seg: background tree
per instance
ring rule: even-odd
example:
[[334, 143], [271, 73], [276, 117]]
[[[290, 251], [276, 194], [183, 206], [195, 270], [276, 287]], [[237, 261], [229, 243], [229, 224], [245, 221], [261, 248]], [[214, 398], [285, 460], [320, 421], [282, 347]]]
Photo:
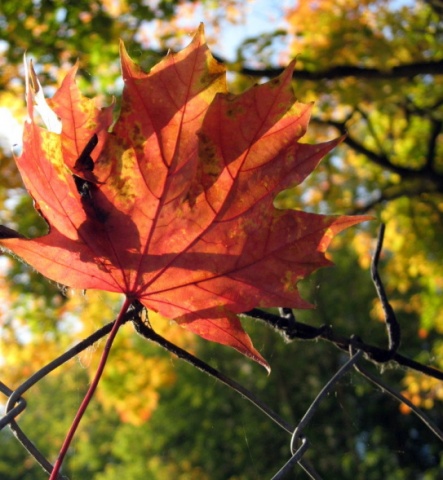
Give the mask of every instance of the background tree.
[[[387, 224], [383, 269], [388, 294], [403, 327], [403, 353], [443, 369], [443, 274], [442, 259], [443, 171], [442, 159], [443, 83], [442, 13], [438, 2], [323, 1], [301, 1], [282, 12], [264, 1], [265, 14], [282, 15], [276, 31], [258, 32], [238, 45], [237, 56], [228, 62], [234, 89], [241, 90], [257, 81], [277, 75], [290, 57], [298, 57], [293, 86], [300, 101], [315, 101], [314, 120], [308, 135], [317, 141], [348, 132], [343, 147], [336, 149], [301, 187], [281, 194], [278, 204], [325, 213], [370, 212]], [[116, 478], [170, 478], [269, 478], [288, 456], [288, 437], [231, 392], [134, 336], [126, 326], [92, 410], [85, 421], [66, 469], [74, 477], [108, 480]], [[217, 43], [227, 25], [224, 14], [233, 25], [249, 15], [243, 2], [159, 2], [155, 8], [140, 2], [15, 2], [5, 0], [0, 13], [0, 101], [20, 122], [24, 118], [22, 56], [25, 50], [36, 58], [42, 84], [54, 86], [78, 58], [80, 63], [81, 87], [85, 93], [101, 91], [107, 100], [119, 90], [118, 37], [126, 42], [131, 53], [148, 69], [170, 48], [179, 48], [204, 17], [213, 50], [223, 53], [223, 46]], [[440, 478], [440, 446], [412, 417], [398, 414], [398, 406], [353, 374], [338, 384], [335, 399], [328, 399], [308, 433], [313, 446], [309, 452], [318, 470], [330, 478], [380, 478], [381, 473], [397, 478]], [[2, 259], [1, 379], [12, 388], [72, 344], [114, 317], [118, 300], [103, 294], [63, 292], [18, 262]], [[204, 344], [171, 328], [164, 334], [239, 379], [296, 423], [315, 395], [344, 359], [339, 352], [322, 342], [285, 344], [277, 335], [261, 326], [251, 325], [251, 334], [274, 370], [268, 379], [253, 365], [220, 347]], [[298, 313], [297, 318], [318, 326], [325, 323], [348, 335], [355, 333], [376, 344], [385, 345], [381, 312], [367, 272], [378, 222], [336, 239], [334, 259], [338, 267], [321, 271], [304, 284], [305, 297], [317, 305], [316, 311]], [[56, 454], [65, 429], [59, 418], [72, 418], [99, 355], [101, 344], [34, 389], [21, 425], [33, 429], [50, 456]], [[0, 221], [32, 237], [46, 230], [44, 223], [35, 215], [6, 147], [0, 159]], [[443, 384], [425, 377], [390, 369], [383, 374], [387, 382], [403, 386], [415, 403], [431, 408], [443, 399]], [[0, 474], [6, 478], [46, 478], [21, 451], [12, 437], [1, 431]], [[436, 407], [429, 412], [437, 423], [443, 423]]]

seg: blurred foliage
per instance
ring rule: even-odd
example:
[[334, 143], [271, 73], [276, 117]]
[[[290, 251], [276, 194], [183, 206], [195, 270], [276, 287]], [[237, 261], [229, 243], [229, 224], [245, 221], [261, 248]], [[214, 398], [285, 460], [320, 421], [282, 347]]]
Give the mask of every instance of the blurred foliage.
[[[443, 26], [441, 12], [430, 2], [300, 0], [279, 13], [284, 23], [245, 39], [228, 68], [233, 91], [242, 91], [257, 80], [240, 72], [244, 66], [272, 71], [297, 56], [296, 72], [325, 73], [318, 81], [294, 75], [294, 89], [301, 102], [316, 101], [306, 141], [319, 142], [347, 132], [347, 138], [300, 187], [281, 193], [275, 205], [324, 213], [370, 212], [387, 225], [381, 270], [390, 300], [397, 313], [403, 332], [402, 354], [443, 369], [443, 158], [443, 74], [420, 73], [422, 63], [443, 60]], [[270, 478], [289, 457], [289, 437], [242, 398], [135, 335], [128, 324], [120, 333], [97, 395], [83, 422], [65, 469], [73, 478], [116, 479], [242, 479]], [[236, 0], [210, 1], [122, 1], [0, 0], [0, 110], [8, 109], [19, 124], [24, 120], [22, 53], [35, 56], [39, 77], [49, 96], [71, 65], [80, 60], [79, 83], [85, 94], [102, 96], [105, 105], [121, 88], [118, 58], [118, 38], [124, 39], [131, 55], [147, 70], [170, 48], [180, 48], [202, 18], [206, 21], [210, 45], [223, 52], [218, 38], [226, 22], [241, 25], [251, 4]], [[322, 405], [307, 431], [312, 446], [307, 454], [324, 478], [362, 479], [397, 478], [442, 479], [441, 449], [429, 431], [413, 417], [354, 373], [345, 377]], [[48, 282], [17, 260], [0, 258], [0, 379], [13, 388], [75, 343], [114, 318], [122, 298], [99, 292], [73, 292]], [[197, 341], [191, 334], [151, 314], [149, 320], [161, 334], [232, 375], [295, 425], [323, 385], [345, 360], [340, 352], [320, 342], [286, 344], [276, 334], [257, 322], [248, 326], [256, 345], [270, 362], [273, 370], [270, 376], [226, 348]], [[356, 334], [376, 345], [386, 346], [382, 313], [367, 272], [379, 222], [375, 221], [343, 234], [334, 242], [332, 255], [337, 267], [322, 270], [303, 283], [304, 296], [316, 305], [316, 310], [296, 313], [299, 320], [317, 325], [330, 324], [343, 335]], [[55, 458], [63, 438], [95, 370], [104, 342], [99, 342], [27, 392], [28, 407], [18, 422], [50, 458]], [[46, 228], [26, 196], [9, 150], [0, 150], [0, 221], [30, 237], [42, 234]], [[442, 426], [443, 384], [425, 376], [388, 368], [381, 374], [387, 383], [399, 386], [414, 403], [428, 409], [432, 419]], [[12, 480], [48, 478], [5, 429], [0, 434], [0, 477]], [[362, 68], [361, 75], [328, 77], [327, 72], [342, 65]], [[391, 73], [400, 65], [413, 65], [412, 73], [394, 77]], [[385, 78], [371, 76], [371, 69], [385, 73]], [[275, 4], [269, 1], [269, 11], [275, 16]]]

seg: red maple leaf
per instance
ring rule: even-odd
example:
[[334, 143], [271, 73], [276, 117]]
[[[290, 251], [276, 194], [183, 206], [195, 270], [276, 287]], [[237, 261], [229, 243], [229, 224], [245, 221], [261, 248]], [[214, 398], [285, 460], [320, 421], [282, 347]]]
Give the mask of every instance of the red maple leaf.
[[61, 132], [52, 132], [38, 126], [34, 118], [32, 95], [28, 95], [29, 119], [25, 126], [23, 154], [16, 160], [25, 184], [35, 202], [36, 207], [50, 227], [47, 235], [34, 239], [25, 239], [5, 228], [0, 231], [0, 245], [18, 255], [37, 270], [54, 281], [76, 288], [120, 292], [171, 319], [206, 339], [228, 345], [266, 366], [239, 322], [237, 314], [255, 307], [310, 307], [297, 293], [297, 282], [318, 268], [330, 264], [324, 254], [334, 234], [369, 217], [325, 216], [297, 211], [280, 211], [272, 205], [277, 192], [301, 182], [341, 139], [315, 145], [297, 143], [307, 129], [311, 106], [296, 101], [291, 88], [292, 65], [278, 78], [238, 95], [228, 94], [225, 82], [225, 68], [214, 60], [205, 44], [201, 28], [190, 45], [180, 53], [170, 54], [146, 75], [130, 59], [123, 47], [121, 57], [125, 86], [118, 120], [111, 130], [112, 109], [99, 110], [93, 101], [82, 96], [75, 83], [75, 67], [70, 72], [49, 105], [61, 121]]

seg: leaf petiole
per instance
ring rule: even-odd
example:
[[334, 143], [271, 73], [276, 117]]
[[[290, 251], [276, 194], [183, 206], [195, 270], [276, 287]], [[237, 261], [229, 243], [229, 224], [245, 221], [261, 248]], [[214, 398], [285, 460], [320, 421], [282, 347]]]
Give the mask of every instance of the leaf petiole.
[[56, 480], [67, 452], [81, 420], [94, 394], [102, 375], [113, 343], [115, 339], [116, 335], [133, 300], [126, 298], [123, 304], [118, 316], [108, 337], [96, 372], [94, 378], [85, 395], [73, 421], [66, 436], [50, 476], [48, 480]]

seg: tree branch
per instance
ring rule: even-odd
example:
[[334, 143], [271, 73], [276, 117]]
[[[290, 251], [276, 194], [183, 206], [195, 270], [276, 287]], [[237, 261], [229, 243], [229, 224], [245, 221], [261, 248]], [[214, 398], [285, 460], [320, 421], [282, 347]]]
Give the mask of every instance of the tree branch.
[[363, 351], [367, 359], [375, 363], [382, 363], [388, 357], [399, 365], [418, 371], [439, 380], [443, 380], [443, 371], [437, 369], [433, 367], [428, 366], [402, 355], [397, 352], [392, 355], [389, 350], [372, 345], [356, 337], [351, 338], [342, 336], [335, 333], [331, 325], [323, 325], [317, 328], [303, 323], [297, 322], [294, 328], [288, 320], [274, 314], [258, 309], [251, 310], [240, 315], [260, 320], [267, 324], [283, 335], [286, 340], [291, 341], [297, 339], [323, 339], [333, 344], [341, 350], [348, 351], [351, 345]]
[[434, 192], [435, 190], [426, 188], [420, 183], [405, 183], [401, 182], [400, 184], [392, 184], [383, 188], [377, 196], [367, 203], [356, 203], [356, 206], [345, 213], [351, 215], [358, 215], [367, 213], [383, 202], [388, 202], [405, 196], [412, 198], [421, 197], [421, 201], [425, 201], [425, 195]]
[[401, 335], [401, 329], [396, 317], [395, 313], [387, 297], [384, 286], [378, 271], [378, 265], [380, 256], [382, 249], [385, 230], [385, 225], [382, 223], [379, 233], [376, 248], [373, 256], [371, 268], [371, 276], [385, 316], [385, 323], [388, 336], [389, 346], [389, 353], [386, 358], [387, 361], [396, 353], [400, 345]]
[[[433, 121], [428, 147], [428, 151], [426, 164], [421, 168], [409, 168], [393, 164], [390, 160], [388, 155], [384, 153], [380, 153], [370, 149], [349, 134], [346, 128], [346, 121], [326, 120], [314, 117], [311, 121], [316, 124], [331, 126], [335, 128], [342, 134], [347, 134], [343, 143], [356, 152], [363, 155], [375, 164], [386, 170], [399, 175], [403, 181], [410, 180], [415, 185], [409, 185], [408, 188], [402, 188], [402, 193], [399, 194], [398, 188], [391, 195], [384, 191], [377, 202], [373, 202], [369, 205], [374, 205], [385, 199], [392, 199], [407, 194], [414, 194], [416, 195], [427, 192], [443, 192], [443, 175], [435, 171], [434, 167], [430, 168], [429, 164], [434, 161], [436, 144], [442, 128], [442, 121]], [[360, 211], [369, 210], [370, 206], [357, 209]], [[416, 185], [417, 181], [422, 183]]]
[[434, 119], [431, 123], [431, 130], [428, 143], [428, 150], [426, 158], [426, 167], [431, 175], [435, 174], [435, 164], [438, 138], [442, 132], [443, 128], [443, 121]]
[[[295, 68], [293, 75], [293, 79], [314, 81], [323, 80], [332, 80], [350, 77], [374, 80], [389, 80], [401, 78], [411, 79], [419, 75], [443, 75], [443, 60], [437, 60], [433, 61], [413, 62], [396, 66], [390, 69], [382, 69], [349, 65], [338, 65], [324, 70], [314, 71]], [[279, 75], [283, 72], [284, 68], [280, 67], [274, 67], [259, 69], [242, 66], [234, 70], [239, 73], [252, 77], [275, 77]], [[229, 64], [222, 57], [215, 55], [214, 56], [219, 63]]]
[[375, 164], [383, 168], [399, 175], [403, 178], [415, 178], [421, 171], [398, 166], [390, 162], [389, 157], [385, 154], [379, 153], [365, 146], [350, 135], [347, 130], [345, 121], [325, 120], [317, 117], [313, 117], [312, 122], [322, 125], [331, 126], [337, 129], [342, 135], [345, 134], [346, 136], [343, 142], [355, 151], [365, 156]]

